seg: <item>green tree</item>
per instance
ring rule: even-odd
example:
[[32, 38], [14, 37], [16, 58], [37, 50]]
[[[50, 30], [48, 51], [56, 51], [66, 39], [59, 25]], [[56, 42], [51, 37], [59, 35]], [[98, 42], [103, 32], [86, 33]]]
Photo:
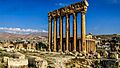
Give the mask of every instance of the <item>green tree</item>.
[[44, 43], [40, 42], [37, 44], [37, 48], [35, 49], [40, 50], [42, 47], [42, 49], [46, 49], [47, 47]]

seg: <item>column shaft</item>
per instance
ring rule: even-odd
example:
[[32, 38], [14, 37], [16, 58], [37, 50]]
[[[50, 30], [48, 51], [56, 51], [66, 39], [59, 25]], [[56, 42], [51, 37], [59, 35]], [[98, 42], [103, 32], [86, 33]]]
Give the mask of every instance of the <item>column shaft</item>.
[[82, 51], [85, 52], [86, 52], [86, 25], [85, 22], [86, 24], [85, 17], [85, 12], [81, 12], [81, 39]]
[[77, 41], [77, 20], [76, 13], [73, 13], [73, 32], [74, 44], [74, 51], [76, 51]]
[[53, 49], [54, 47], [53, 51], [56, 52], [57, 40], [57, 18], [54, 18], [54, 45]]
[[77, 51], [81, 52], [81, 47], [82, 49], [81, 44], [81, 40], [79, 40], [79, 50]]
[[59, 52], [62, 52], [63, 38], [63, 18], [64, 17], [60, 16], [60, 43]]
[[86, 51], [88, 54], [88, 40], [86, 40]]
[[69, 45], [70, 41], [69, 43], [70, 31], [70, 25], [69, 20], [69, 16], [70, 15], [66, 14], [66, 51], [69, 51], [68, 47], [69, 49]]
[[48, 31], [49, 29], [48, 38], [48, 51], [51, 51], [52, 41], [52, 19], [53, 18], [49, 17], [49, 22], [48, 20], [49, 24], [48, 28], [49, 26]]

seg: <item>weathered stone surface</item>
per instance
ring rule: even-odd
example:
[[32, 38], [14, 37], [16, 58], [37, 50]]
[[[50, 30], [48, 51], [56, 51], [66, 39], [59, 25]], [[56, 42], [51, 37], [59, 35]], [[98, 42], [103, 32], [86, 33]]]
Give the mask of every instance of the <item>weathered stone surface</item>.
[[12, 58], [8, 59], [8, 68], [20, 67], [23, 68], [28, 68], [28, 59], [15, 59]]
[[48, 66], [48, 64], [46, 60], [41, 59], [37, 59], [35, 60], [36, 62], [36, 67], [39, 68], [47, 68]]
[[[80, 52], [81, 51], [86, 53], [88, 52], [92, 52], [90, 51], [94, 52], [96, 51], [95, 42], [90, 40], [88, 40], [86, 38], [86, 20], [85, 18], [87, 17], [85, 17], [87, 9], [87, 7], [89, 6], [85, 5], [84, 0], [83, 2], [79, 2], [65, 7], [53, 11], [48, 13], [49, 23], [48, 41], [49, 45], [48, 43], [48, 49], [52, 51], [57, 52], [57, 51], [60, 52], [71, 51], [69, 52], [76, 51]], [[78, 41], [77, 37], [77, 14], [80, 13], [81, 13], [81, 39], [79, 41], [81, 41], [81, 43], [76, 42]], [[73, 37], [70, 37], [70, 15], [74, 16], [73, 17]], [[66, 19], [66, 31], [65, 35], [66, 34], [64, 38], [63, 29], [64, 29], [63, 26], [64, 22], [63, 22], [64, 20], [62, 19]], [[56, 19], [59, 19], [59, 36], [58, 34], [59, 38], [57, 38], [57, 26], [55, 25], [57, 25], [56, 21], [57, 23]], [[53, 38], [54, 39], [52, 43], [52, 19], [54, 23], [53, 22], [54, 27]], [[87, 41], [89, 42], [88, 45], [87, 43], [86, 45]], [[85, 2], [87, 2], [86, 0]], [[65, 44], [67, 45], [64, 45]]]

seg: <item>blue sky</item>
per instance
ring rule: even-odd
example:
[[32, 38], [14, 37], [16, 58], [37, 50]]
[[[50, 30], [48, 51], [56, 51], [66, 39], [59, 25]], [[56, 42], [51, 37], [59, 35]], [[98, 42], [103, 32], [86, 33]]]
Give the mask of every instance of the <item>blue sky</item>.
[[[80, 0], [0, 0], [0, 28], [18, 28], [27, 29], [44, 30], [48, 31], [48, 15], [47, 17], [48, 12], [49, 12], [67, 5], [77, 2], [82, 1]], [[86, 15], [86, 19], [87, 33], [92, 32], [94, 34], [112, 34], [119, 33], [120, 35], [120, 0], [88, 0], [89, 4], [88, 10]], [[80, 23], [78, 23], [78, 27], [78, 31], [80, 31]], [[80, 21], [79, 17], [78, 19], [78, 22]]]

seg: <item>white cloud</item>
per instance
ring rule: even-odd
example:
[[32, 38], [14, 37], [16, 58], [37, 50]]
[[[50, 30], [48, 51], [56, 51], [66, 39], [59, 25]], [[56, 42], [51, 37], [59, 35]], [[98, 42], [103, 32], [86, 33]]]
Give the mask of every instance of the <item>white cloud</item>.
[[0, 27], [0, 31], [3, 32], [11, 33], [18, 34], [27, 34], [34, 33], [45, 32], [49, 32], [45, 30], [40, 30], [30, 29], [26, 29], [16, 28], [12, 28]]

